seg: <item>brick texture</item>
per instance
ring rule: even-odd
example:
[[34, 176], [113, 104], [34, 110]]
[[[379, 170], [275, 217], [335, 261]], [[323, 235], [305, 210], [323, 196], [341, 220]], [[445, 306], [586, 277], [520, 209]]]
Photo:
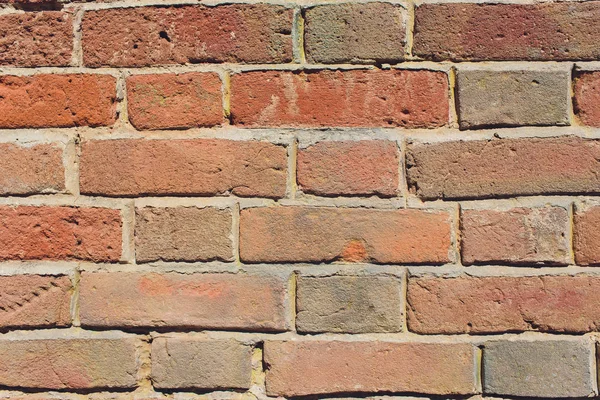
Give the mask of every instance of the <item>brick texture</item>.
[[138, 75], [127, 78], [128, 112], [131, 123], [138, 129], [178, 129], [207, 126], [216, 126], [223, 122], [223, 113], [221, 87], [221, 81], [218, 75], [214, 73], [189, 73], [180, 75], [172, 74]]
[[62, 159], [63, 151], [60, 146], [52, 144], [38, 144], [31, 146], [22, 146], [4, 142], [0, 146], [0, 152], [3, 156], [0, 160], [0, 195], [24, 195], [42, 193], [50, 193], [61, 192], [65, 190], [65, 173]]
[[483, 210], [462, 210], [461, 215], [461, 248], [463, 264], [534, 264], [538, 263], [559, 264], [568, 264], [570, 260], [569, 247], [570, 218], [566, 209], [561, 207], [547, 207], [543, 208], [516, 208], [505, 211]]
[[442, 395], [475, 393], [474, 359], [475, 355], [474, 347], [470, 344], [412, 343], [351, 341], [318, 341], [266, 341], [265, 346], [265, 360], [270, 367], [267, 371], [266, 382], [267, 394], [273, 396], [298, 396], [327, 393], [388, 391], [393, 392], [417, 392]]
[[472, 3], [424, 4], [416, 8], [413, 51], [415, 55], [428, 59], [443, 60], [587, 60], [600, 58], [600, 51], [595, 43], [600, 39], [600, 33], [592, 27], [600, 22], [600, 2], [591, 1], [587, 2], [554, 2], [538, 4], [482, 4]]
[[85, 65], [97, 67], [103, 65], [125, 67], [211, 62], [270, 63], [284, 63], [292, 60], [292, 43], [291, 34], [293, 9], [281, 6], [262, 4], [232, 4], [215, 7], [199, 6], [120, 8], [87, 12], [82, 23], [83, 58]]
[[81, 260], [97, 262], [115, 262], [119, 260], [122, 246], [121, 219], [119, 210], [100, 208], [32, 206], [0, 206], [0, 260]]
[[233, 75], [231, 79], [231, 113], [233, 124], [249, 127], [270, 127], [274, 126], [307, 127], [339, 126], [344, 127], [388, 127], [431, 128], [445, 125], [448, 121], [448, 83], [446, 75], [442, 72], [410, 70], [367, 71], [362, 70], [346, 71], [322, 71], [288, 72], [271, 71], [249, 72]]
[[410, 277], [408, 287], [408, 327], [410, 331], [425, 334], [493, 333], [537, 330], [546, 332], [577, 333], [596, 331], [600, 325], [600, 313], [595, 305], [598, 301], [600, 280], [597, 276], [575, 275], [577, 276], [547, 276], [529, 277], [501, 276], [479, 277]]
[[598, 178], [600, 145], [597, 141], [568, 136], [557, 138], [532, 138], [479, 141], [461, 141], [426, 144], [415, 144], [409, 147], [407, 157], [407, 177], [411, 190], [424, 199], [448, 199], [505, 197], [527, 195], [561, 194], [566, 193], [577, 194], [598, 193]]
[[66, 276], [16, 275], [14, 276], [0, 276], [0, 327], [4, 329], [8, 328], [55, 327], [64, 327], [70, 325], [71, 321], [70, 311], [72, 290], [71, 280]]
[[0, 385], [17, 388], [42, 389], [73, 389], [77, 390], [88, 389], [123, 389], [136, 387], [137, 356], [136, 347], [139, 341], [133, 337], [113, 338], [79, 338], [74, 336], [51, 339], [3, 338], [0, 342]]
[[98, 327], [169, 327], [215, 329], [229, 329], [267, 331], [279, 331], [286, 330], [286, 281], [275, 276], [215, 274], [141, 273], [91, 273], [83, 272], [81, 279], [80, 304], [80, 317], [82, 325]]
[[574, 109], [578, 117], [582, 124], [596, 127], [600, 126], [600, 72], [589, 72], [582, 72], [577, 74], [574, 84]]
[[205, 196], [231, 193], [239, 196], [282, 197], [286, 190], [286, 151], [285, 147], [263, 142], [249, 142], [209, 139], [188, 140], [122, 140], [90, 141], [83, 143], [80, 164], [80, 185], [82, 193], [115, 196], [158, 195], [196, 195]]
[[450, 224], [449, 215], [444, 212], [429, 212], [421, 210], [377, 210], [341, 208], [295, 207], [279, 207], [277, 208], [249, 208], [241, 211], [240, 232], [240, 255], [242, 260], [248, 262], [329, 262], [334, 261], [388, 263], [394, 264], [411, 263], [443, 263], [447, 261], [450, 244]]
[[310, 8], [305, 11], [305, 50], [308, 61], [316, 63], [351, 63], [394, 62], [403, 60], [405, 56], [403, 47], [405, 42], [404, 10], [401, 6], [388, 3], [373, 2], [352, 4], [353, 3], [324, 5]]
[[347, 195], [377, 195], [383, 197], [392, 197], [398, 194], [399, 172], [399, 151], [396, 143], [389, 141], [336, 141], [317, 143], [299, 151], [297, 161], [297, 176], [298, 184], [303, 192], [324, 196]]
[[137, 209], [135, 233], [136, 245], [136, 261], [145, 262], [161, 260], [166, 261], [184, 261], [188, 262], [217, 260], [228, 261], [233, 261], [232, 237], [232, 216], [230, 210], [220, 210], [213, 208], [197, 208], [193, 207], [163, 208], [148, 207]]
[[574, 243], [575, 259], [577, 264], [588, 265], [596, 265], [600, 264], [600, 234], [597, 227], [600, 226], [600, 206], [591, 207], [577, 210], [574, 217]]
[[206, 389], [249, 389], [251, 382], [252, 368], [251, 364], [252, 350], [250, 346], [234, 340], [218, 340], [169, 337], [160, 337], [152, 341], [152, 380], [157, 388], [176, 389], [187, 389], [191, 388]]
[[55, 127], [97, 126], [111, 125], [115, 121], [116, 78], [107, 75], [75, 74], [64, 75], [54, 74], [41, 74], [30, 76], [22, 76], [0, 75], [0, 128], [32, 128]]
[[0, 15], [0, 65], [23, 67], [58, 66], [66, 66], [70, 65], [73, 46], [72, 27], [73, 22], [71, 14], [55, 11]]

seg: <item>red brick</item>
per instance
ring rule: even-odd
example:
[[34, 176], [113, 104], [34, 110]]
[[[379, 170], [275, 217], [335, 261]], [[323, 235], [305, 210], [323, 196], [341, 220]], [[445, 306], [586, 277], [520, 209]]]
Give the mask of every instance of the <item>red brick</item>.
[[156, 327], [210, 329], [231, 329], [261, 331], [281, 331], [289, 329], [286, 319], [286, 293], [287, 283], [284, 279], [274, 276], [202, 273], [196, 274], [164, 273], [143, 273], [105, 272], [93, 273], [83, 272], [81, 278], [80, 301], [80, 317], [82, 325], [98, 327]]
[[572, 136], [564, 136], [556, 138], [536, 138], [506, 139], [479, 141], [461, 141], [425, 144], [411, 144], [407, 151], [407, 177], [410, 189], [423, 199], [446, 198], [444, 199], [507, 197], [523, 195], [572, 194], [597, 193], [600, 186], [600, 141], [589, 140]]
[[62, 334], [60, 338], [30, 338], [23, 336], [3, 337], [0, 341], [0, 385], [6, 387], [40, 389], [104, 389], [115, 388], [122, 389], [136, 387], [137, 359], [136, 350], [139, 340], [131, 336], [115, 338], [98, 336], [94, 337], [83, 337], [73, 334]]
[[600, 264], [600, 229], [600, 206], [586, 208], [577, 210], [574, 217], [574, 244], [575, 260], [577, 264], [584, 265], [596, 265]]
[[169, 208], [145, 207], [136, 209], [135, 235], [136, 255], [137, 262], [164, 261], [184, 261], [188, 262], [217, 260], [224, 261], [233, 261], [232, 235], [232, 210], [220, 210], [215, 208], [177, 207]]
[[581, 72], [576, 75], [574, 83], [574, 110], [581, 123], [584, 125], [600, 127], [600, 71]]
[[38, 144], [31, 146], [24, 146], [8, 143], [1, 143], [0, 148], [1, 155], [0, 162], [0, 195], [24, 195], [40, 193], [53, 193], [65, 191], [65, 174], [62, 160], [63, 150], [54, 144]]
[[132, 124], [138, 129], [177, 129], [220, 125], [224, 119], [224, 113], [222, 104], [221, 81], [217, 73], [188, 73], [184, 74], [169, 74], [137, 75], [127, 78], [128, 108], [129, 118]]
[[337, 261], [387, 263], [430, 263], [437, 264], [449, 261], [448, 254], [450, 246], [450, 220], [449, 213], [414, 209], [384, 210], [352, 208], [293, 207], [261, 207], [241, 210], [240, 233], [240, 248], [241, 260], [249, 262], [326, 262]]
[[562, 207], [545, 207], [541, 208], [514, 208], [506, 211], [484, 210], [461, 210], [461, 251], [463, 264], [483, 264], [487, 263], [514, 264], [532, 264], [541, 263], [565, 265], [570, 262], [570, 218], [566, 209]]
[[267, 394], [271, 396], [298, 396], [329, 393], [358, 392], [413, 392], [444, 395], [451, 394], [470, 394], [476, 392], [475, 371], [475, 349], [473, 345], [465, 343], [445, 343], [358, 341], [265, 341], [264, 352], [265, 361], [268, 366], [266, 378]]
[[54, 127], [96, 126], [112, 125], [116, 117], [116, 78], [107, 75], [81, 74], [58, 75], [54, 73], [20, 77], [7, 75], [0, 76], [0, 128], [31, 128]]
[[115, 262], [119, 260], [121, 253], [122, 239], [120, 211], [112, 209], [40, 206], [0, 206], [0, 260], [82, 260], [100, 262]]
[[292, 41], [291, 36], [293, 9], [281, 6], [262, 4], [234, 4], [217, 6], [184, 6], [119, 8], [86, 12], [82, 24], [82, 37], [84, 64], [88, 66], [141, 66], [211, 62], [254, 63], [284, 63], [292, 61]]
[[70, 311], [72, 287], [69, 277], [63, 276], [22, 275], [0, 276], [0, 328], [63, 327], [70, 325], [71, 321]]
[[600, 48], [596, 45], [600, 39], [600, 32], [596, 28], [600, 23], [600, 1], [588, 1], [586, 2], [557, 2], [537, 4], [479, 4], [473, 3], [425, 4], [416, 8], [415, 19], [413, 54], [425, 58], [437, 60], [587, 60], [600, 58]]
[[298, 151], [297, 178], [303, 192], [312, 194], [329, 196], [334, 195], [378, 195], [384, 197], [392, 197], [397, 194], [399, 178], [399, 151], [396, 143], [389, 141], [350, 141], [338, 142], [333, 141], [329, 142], [320, 142]]
[[496, 333], [538, 330], [546, 332], [577, 333], [596, 331], [600, 326], [600, 311], [597, 306], [600, 296], [600, 277], [583, 275], [571, 276], [511, 277], [472, 277], [466, 276], [450, 278], [438, 277], [419, 277], [409, 278], [408, 291], [408, 326], [410, 331], [423, 334]]
[[287, 168], [286, 151], [285, 147], [264, 142], [252, 141], [236, 141], [212, 139], [192, 139], [188, 140], [121, 140], [89, 141], [83, 143], [80, 164], [80, 189], [82, 193], [115, 196], [160, 195], [196, 195], [205, 196], [231, 194], [242, 196], [268, 197], [273, 198], [284, 197], [286, 190]]
[[21, 67], [59, 66], [66, 66], [70, 64], [73, 45], [73, 20], [71, 14], [55, 11], [34, 12], [19, 14], [0, 15], [0, 65], [7, 65]]
[[325, 70], [300, 72], [284, 71], [263, 71], [234, 74], [231, 79], [231, 116], [234, 124], [255, 127], [284, 126], [299, 127], [342, 126], [429, 128], [442, 126], [448, 123], [448, 84], [446, 74], [441, 72], [418, 70]]

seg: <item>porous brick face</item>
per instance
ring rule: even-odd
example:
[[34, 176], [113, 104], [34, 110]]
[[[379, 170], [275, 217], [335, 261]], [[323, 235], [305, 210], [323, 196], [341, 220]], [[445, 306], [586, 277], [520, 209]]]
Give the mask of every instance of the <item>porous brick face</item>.
[[0, 0], [0, 400], [204, 400], [358, 398], [598, 398], [597, 348], [600, 317], [600, 0], [426, 0], [262, 1]]

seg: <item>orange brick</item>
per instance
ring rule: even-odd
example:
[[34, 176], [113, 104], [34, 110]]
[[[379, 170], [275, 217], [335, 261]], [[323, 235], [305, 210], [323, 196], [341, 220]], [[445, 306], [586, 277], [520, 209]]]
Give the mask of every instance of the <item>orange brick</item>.
[[574, 83], [574, 109], [582, 124], [596, 127], [600, 127], [600, 72], [596, 71], [577, 72]]
[[600, 229], [600, 206], [596, 206], [586, 209], [581, 209], [576, 212], [574, 218], [574, 239], [573, 241], [576, 263], [582, 265], [596, 265], [600, 264]]
[[351, 208], [296, 207], [247, 208], [241, 211], [240, 234], [240, 253], [242, 261], [251, 262], [329, 262], [337, 260], [355, 262], [396, 263], [425, 263], [438, 264], [447, 262], [450, 245], [450, 218], [447, 212], [419, 210], [415, 209], [393, 210], [383, 210]]
[[418, 70], [334, 70], [295, 72], [287, 71], [263, 71], [234, 74], [231, 79], [231, 115], [233, 124], [250, 127], [320, 127], [329, 126], [352, 127], [387, 127], [430, 128], [442, 126], [448, 123], [448, 83], [446, 73]]
[[115, 262], [119, 260], [121, 254], [122, 240], [120, 211], [113, 209], [40, 206], [0, 206], [0, 260], [82, 260], [98, 262]]

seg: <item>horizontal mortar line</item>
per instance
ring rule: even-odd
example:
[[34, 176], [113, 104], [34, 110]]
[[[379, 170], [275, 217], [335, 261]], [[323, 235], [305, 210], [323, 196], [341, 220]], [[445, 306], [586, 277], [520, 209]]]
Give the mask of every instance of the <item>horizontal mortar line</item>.
[[431, 266], [406, 266], [408, 277], [415, 277], [426, 276], [449, 277], [469, 276], [476, 277], [524, 277], [547, 276], [575, 276], [579, 275], [600, 276], [600, 268], [592, 266], [590, 267], [573, 265], [565, 266], [552, 266], [548, 265], [530, 266], [514, 265], [516, 266], [490, 264], [490, 265], [459, 266], [455, 265]]

